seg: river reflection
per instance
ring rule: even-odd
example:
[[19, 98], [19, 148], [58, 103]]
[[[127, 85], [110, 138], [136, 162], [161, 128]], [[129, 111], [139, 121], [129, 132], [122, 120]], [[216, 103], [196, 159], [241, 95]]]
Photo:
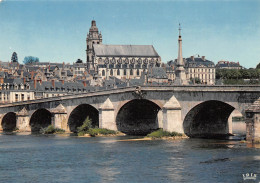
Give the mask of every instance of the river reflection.
[[116, 137], [78, 138], [73, 136], [37, 135], [2, 135], [0, 137], [0, 182], [83, 182], [170, 182], [243, 182], [242, 174], [249, 173], [255, 173], [260, 177], [260, 149], [254, 148], [248, 148], [246, 144], [238, 141], [218, 140], [201, 139], [167, 140], [144, 141], [142, 140], [130, 140], [137, 138], [132, 136]]

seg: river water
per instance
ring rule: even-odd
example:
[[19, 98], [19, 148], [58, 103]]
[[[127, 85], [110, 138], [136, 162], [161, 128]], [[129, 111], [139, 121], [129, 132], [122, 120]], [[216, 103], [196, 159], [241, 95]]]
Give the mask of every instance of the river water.
[[260, 148], [250, 148], [238, 141], [196, 139], [172, 140], [132, 141], [131, 139], [139, 137], [124, 136], [126, 137], [107, 137], [81, 138], [69, 136], [53, 135], [28, 135], [16, 134], [10, 135], [0, 134], [0, 183], [6, 183], [10, 182], [19, 183], [48, 183], [57, 182], [80, 183], [103, 182], [118, 182], [122, 183], [131, 182], [151, 183], [176, 182], [195, 182], [204, 183], [227, 182], [231, 183], [244, 182], [250, 182], [249, 180], [243, 181], [243, 174], [249, 173], [253, 173], [257, 174], [257, 180], [251, 180], [251, 182], [260, 182]]

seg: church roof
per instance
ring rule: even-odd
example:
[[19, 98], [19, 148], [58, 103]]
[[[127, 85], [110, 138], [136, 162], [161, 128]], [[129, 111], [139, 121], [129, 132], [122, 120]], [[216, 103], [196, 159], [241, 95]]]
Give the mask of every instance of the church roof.
[[94, 51], [96, 56], [117, 56], [115, 57], [122, 56], [137, 56], [154, 57], [159, 57], [158, 53], [157, 53], [152, 45], [108, 45], [98, 44], [94, 44], [93, 47], [94, 47]]

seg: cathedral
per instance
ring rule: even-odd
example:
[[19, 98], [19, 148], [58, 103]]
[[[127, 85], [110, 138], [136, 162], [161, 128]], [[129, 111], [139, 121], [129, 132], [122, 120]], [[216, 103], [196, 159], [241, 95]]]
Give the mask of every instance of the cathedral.
[[86, 39], [87, 47], [86, 51], [87, 61], [87, 68], [89, 72], [93, 73], [93, 72], [103, 79], [107, 79], [111, 76], [117, 77], [119, 79], [127, 80], [130, 79], [139, 79], [144, 71], [145, 73], [152, 68], [161, 66], [161, 58], [156, 51], [152, 45], [108, 45], [102, 44], [102, 35], [99, 31], [96, 25], [96, 21], [92, 20], [90, 29]]

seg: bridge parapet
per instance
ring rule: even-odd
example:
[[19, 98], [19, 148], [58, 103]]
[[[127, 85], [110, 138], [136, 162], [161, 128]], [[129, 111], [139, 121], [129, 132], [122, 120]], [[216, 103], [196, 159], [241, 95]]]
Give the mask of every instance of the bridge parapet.
[[0, 104], [0, 109], [1, 107], [16, 106], [30, 104], [41, 103], [53, 101], [58, 101], [69, 100], [77, 98], [82, 98], [92, 96], [99, 96], [106, 95], [123, 93], [128, 92], [135, 92], [137, 87], [141, 91], [161, 91], [168, 92], [166, 91], [179, 92], [236, 92], [245, 93], [256, 92], [260, 93], [260, 86], [256, 85], [218, 85], [214, 85], [210, 86], [204, 85], [194, 85], [172, 86], [174, 85], [166, 86], [150, 86], [144, 85], [146, 86], [136, 86], [120, 88], [115, 88], [107, 90], [93, 91], [86, 93], [74, 94], [63, 96], [47, 98], [33, 100], [17, 102], [12, 103]]

